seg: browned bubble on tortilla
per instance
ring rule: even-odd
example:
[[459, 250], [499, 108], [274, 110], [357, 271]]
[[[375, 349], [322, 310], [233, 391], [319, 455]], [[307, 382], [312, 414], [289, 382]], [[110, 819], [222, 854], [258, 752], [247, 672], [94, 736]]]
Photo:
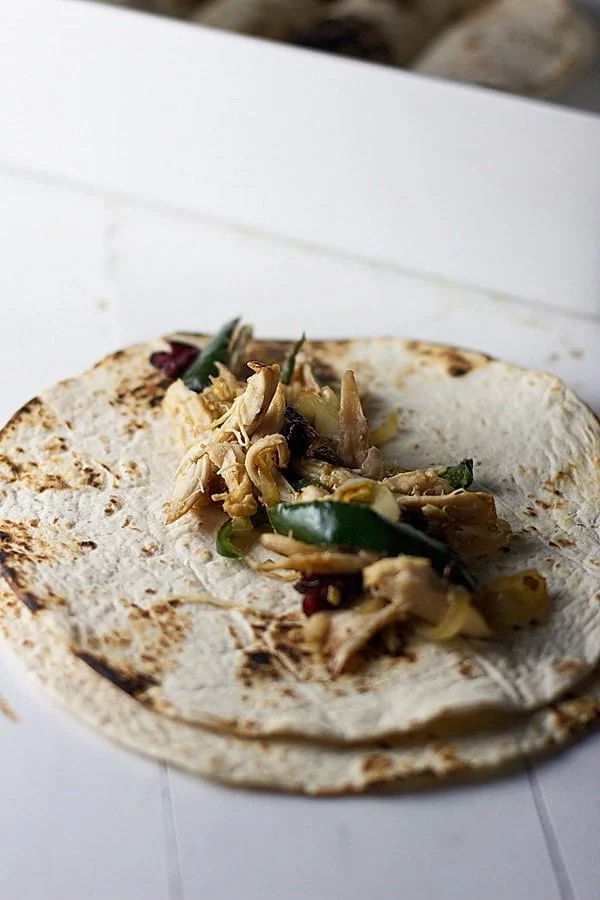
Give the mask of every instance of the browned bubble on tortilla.
[[92, 369], [97, 369], [106, 366], [111, 366], [112, 364], [133, 356], [132, 352], [133, 348], [130, 347], [117, 350], [95, 363]]
[[108, 499], [103, 508], [104, 515], [111, 516], [120, 511], [123, 507], [123, 503], [119, 497], [115, 495], [111, 495]]
[[292, 615], [286, 618], [277, 618], [272, 621], [265, 636], [269, 646], [276, 654], [280, 658], [281, 662], [293, 671], [298, 671], [304, 662], [316, 659], [318, 655], [315, 648], [304, 641], [304, 622], [299, 616]]
[[[157, 655], [164, 655], [165, 650], [174, 651], [185, 638], [190, 625], [190, 616], [181, 610], [179, 601], [170, 599], [151, 603], [153, 604], [147, 608], [131, 604], [130, 614], [130, 623], [132, 632], [142, 648], [141, 652], [149, 653], [154, 649]], [[167, 659], [163, 659], [163, 668], [170, 664]]]
[[51, 563], [59, 557], [74, 560], [84, 553], [98, 548], [94, 540], [74, 538], [65, 541], [59, 518], [50, 525], [39, 526], [39, 522], [33, 525], [27, 520], [0, 520], [0, 564], [8, 569], [13, 565], [28, 568]]
[[537, 498], [533, 499], [534, 505], [543, 510], [548, 510], [553, 508], [553, 504], [548, 502], [548, 501]]
[[554, 732], [550, 743], [556, 743], [574, 736], [597, 722], [600, 717], [600, 704], [595, 697], [581, 696], [572, 699], [566, 700], [550, 709], [549, 716], [553, 724]]
[[580, 660], [568, 658], [564, 658], [554, 664], [554, 670], [560, 674], [566, 673], [567, 674], [577, 674], [582, 670], [583, 666], [582, 662]]
[[429, 344], [416, 341], [409, 341], [405, 343], [407, 350], [419, 357], [423, 364], [430, 363], [441, 365], [450, 377], [462, 377], [492, 361], [491, 357], [485, 354], [468, 351], [441, 345]]
[[576, 546], [576, 543], [570, 539], [561, 536], [557, 536], [555, 540], [550, 540], [548, 543], [549, 546], [555, 548], [565, 549]]
[[[173, 669], [175, 657], [189, 626], [189, 617], [181, 612], [174, 601], [160, 601], [147, 609], [133, 604], [129, 612], [129, 628], [120, 630], [86, 635], [84, 645], [73, 648], [73, 653], [93, 668], [100, 675], [114, 682], [119, 687], [137, 698], [152, 687], [159, 685], [165, 673]], [[128, 664], [119, 660], [123, 649], [132, 647]], [[153, 703], [149, 695], [143, 702]]]
[[465, 658], [459, 662], [458, 669], [460, 674], [467, 678], [475, 678], [482, 673], [477, 665], [471, 659]]
[[450, 744], [438, 746], [434, 748], [438, 760], [439, 773], [444, 775], [467, 772], [471, 768], [469, 764], [460, 758], [454, 746]]
[[111, 388], [108, 402], [118, 415], [124, 419], [122, 426], [127, 436], [132, 436], [139, 430], [143, 430], [148, 427], [147, 418], [161, 415], [162, 400], [171, 382], [158, 370], [151, 366], [149, 359], [140, 359], [138, 355], [132, 354], [130, 371], [126, 371], [122, 358], [119, 368], [121, 374], [119, 382]]
[[551, 476], [541, 482], [541, 488], [546, 491], [558, 496], [562, 496], [562, 492], [561, 488], [570, 481], [574, 481], [575, 471], [573, 464], [568, 464]]
[[55, 432], [59, 424], [54, 414], [48, 405], [39, 397], [35, 397], [22, 406], [17, 412], [15, 412], [3, 429], [3, 436], [10, 436], [24, 424], [39, 426], [42, 430], [50, 432]]
[[250, 649], [245, 649], [241, 654], [241, 661], [237, 672], [237, 676], [245, 687], [249, 688], [258, 681], [278, 681], [281, 677], [281, 672], [275, 656], [271, 653], [267, 647], [258, 645]]
[[115, 487], [119, 487], [121, 479], [119, 474], [118, 474], [108, 465], [104, 461], [100, 460], [98, 462], [101, 467], [110, 475], [113, 480]]
[[84, 542], [74, 540], [70, 542], [62, 541], [57, 536], [58, 530], [47, 525], [43, 530], [34, 525], [35, 536], [32, 541], [31, 526], [25, 521], [1, 520], [0, 525], [0, 572], [27, 608], [33, 612], [44, 608], [65, 606], [65, 601], [50, 588], [45, 589], [43, 597], [39, 596], [39, 591], [34, 592], [30, 583], [34, 578], [36, 568], [44, 564], [51, 564], [58, 554], [74, 560], [89, 549]]
[[41, 445], [45, 455], [38, 460], [19, 455], [11, 457], [7, 454], [0, 455], [0, 477], [7, 483], [18, 483], [38, 493], [49, 491], [77, 490], [85, 487], [102, 488], [104, 481], [104, 474], [86, 455], [65, 450], [56, 450], [57, 442], [47, 445]]
[[367, 753], [362, 759], [360, 763], [360, 767], [363, 773], [377, 777], [389, 773], [392, 763], [388, 756], [374, 752], [372, 753]]
[[[418, 652], [415, 646], [409, 646], [408, 637], [405, 633], [399, 633], [400, 643], [394, 654], [390, 654], [392, 662], [412, 664], [418, 662]], [[377, 647], [378, 653], [381, 653], [381, 647]]]
[[318, 383], [323, 386], [329, 386], [336, 390], [340, 382], [340, 375], [336, 369], [319, 356], [314, 356], [311, 362], [311, 367], [314, 375]]
[[293, 341], [251, 340], [247, 346], [246, 355], [248, 359], [257, 359], [268, 365], [278, 364], [282, 364], [286, 354], [290, 351], [293, 346]]

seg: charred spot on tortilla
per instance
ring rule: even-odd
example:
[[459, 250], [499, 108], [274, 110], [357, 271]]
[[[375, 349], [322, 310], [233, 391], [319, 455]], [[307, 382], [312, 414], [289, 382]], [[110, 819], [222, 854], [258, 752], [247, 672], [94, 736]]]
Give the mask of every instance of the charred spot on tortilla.
[[315, 377], [322, 386], [329, 386], [333, 387], [339, 385], [340, 377], [338, 372], [322, 358], [316, 358], [313, 362], [312, 367]]
[[280, 363], [292, 347], [292, 342], [284, 341], [252, 340], [248, 343], [246, 354], [248, 359], [259, 359], [268, 366], [276, 363]]
[[281, 679], [281, 673], [275, 659], [271, 653], [266, 648], [257, 650], [245, 650], [238, 671], [238, 676], [242, 683], [246, 687], [251, 687], [255, 682], [264, 680], [273, 681]]
[[263, 651], [256, 651], [247, 654], [247, 658], [251, 665], [260, 667], [265, 666], [270, 664], [271, 660], [270, 653]]
[[121, 500], [115, 495], [111, 495], [103, 509], [105, 515], [109, 516], [113, 515], [121, 509], [123, 508], [123, 504]]
[[[41, 610], [45, 608], [36, 597], [32, 593], [25, 592], [20, 595], [22, 602], [31, 613], [35, 613]], [[7, 576], [7, 581], [12, 584], [11, 579]], [[3, 575], [6, 570], [3, 569]]]
[[420, 357], [424, 361], [438, 362], [443, 366], [450, 377], [462, 377], [492, 361], [492, 358], [485, 354], [465, 351], [440, 345], [427, 344], [417, 341], [407, 341], [405, 347]]
[[396, 652], [390, 653], [387, 651], [385, 651], [397, 661], [404, 661], [410, 663], [415, 663], [418, 659], [418, 655], [416, 651], [405, 647], [406, 646], [401, 646]]
[[306, 654], [302, 652], [299, 646], [292, 642], [286, 642], [281, 640], [275, 643], [275, 650], [280, 654], [287, 658], [292, 662], [297, 665], [301, 664], [303, 658]]
[[[50, 453], [61, 453], [68, 449], [68, 441], [62, 436], [55, 435], [50, 438], [42, 445], [42, 449]], [[17, 448], [17, 452], [20, 449], [24, 453], [22, 448]]]
[[378, 753], [370, 753], [361, 760], [361, 768], [363, 772], [373, 775], [382, 775], [390, 771], [391, 766], [391, 762], [390, 758]]
[[460, 377], [466, 375], [472, 368], [468, 365], [453, 364], [448, 367], [448, 374], [452, 377]]
[[574, 736], [600, 717], [600, 705], [595, 698], [583, 696], [572, 700], [567, 700], [559, 704], [550, 707], [550, 715], [559, 731], [568, 736]]
[[455, 749], [452, 745], [444, 745], [434, 748], [434, 751], [441, 761], [441, 770], [444, 774], [451, 773], [466, 772], [471, 768], [468, 763], [459, 758]]
[[576, 659], [566, 658], [559, 661], [554, 664], [554, 670], [559, 674], [575, 674], [581, 671], [582, 667], [582, 662]]
[[101, 657], [84, 650], [73, 649], [73, 654], [102, 677], [110, 681], [118, 688], [136, 699], [149, 688], [158, 684], [157, 680], [152, 676], [144, 674], [120, 670]]

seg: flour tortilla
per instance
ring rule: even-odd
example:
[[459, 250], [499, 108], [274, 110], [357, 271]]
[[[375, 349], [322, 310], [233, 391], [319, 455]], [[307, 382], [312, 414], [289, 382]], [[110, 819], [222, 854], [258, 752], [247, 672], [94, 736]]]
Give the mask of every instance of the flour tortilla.
[[74, 657], [63, 643], [54, 641], [50, 632], [40, 631], [37, 619], [0, 584], [0, 631], [4, 638], [2, 649], [9, 644], [36, 680], [67, 710], [111, 740], [137, 752], [170, 763], [192, 773], [238, 787], [253, 787], [316, 795], [352, 794], [382, 786], [399, 791], [445, 783], [455, 783], [514, 770], [532, 756], [545, 755], [589, 731], [600, 715], [600, 678], [597, 674], [574, 696], [512, 723], [466, 735], [417, 734], [397, 747], [333, 748], [288, 741], [259, 741], [222, 735], [165, 718], [151, 712]]
[[429, 45], [411, 67], [419, 73], [460, 81], [471, 82], [517, 93], [541, 95], [557, 88], [591, 57], [595, 44], [593, 27], [587, 19], [574, 11], [569, 0], [494, 0], [479, 8], [445, 31]]
[[[444, 645], [412, 639], [401, 657], [375, 656], [361, 660], [357, 670], [332, 679], [321, 662], [298, 638], [303, 619], [294, 589], [214, 553], [214, 538], [221, 514], [207, 515], [202, 526], [193, 512], [167, 528], [163, 510], [181, 454], [171, 422], [161, 412], [160, 399], [167, 384], [147, 359], [162, 342], [130, 348], [106, 359], [84, 375], [53, 387], [18, 413], [0, 435], [0, 558], [4, 576], [34, 614], [39, 633], [72, 653], [146, 706], [166, 716], [248, 736], [290, 736], [325, 742], [369, 742], [416, 730], [441, 717], [489, 709], [521, 713], [551, 702], [594, 669], [600, 655], [600, 541], [598, 537], [600, 426], [594, 415], [555, 378], [450, 348], [386, 339], [309, 344], [322, 378], [335, 378], [349, 365], [369, 392], [367, 408], [375, 421], [391, 408], [400, 408], [401, 431], [385, 453], [407, 468], [474, 457], [478, 486], [496, 494], [499, 511], [518, 534], [511, 552], [488, 559], [478, 568], [487, 578], [535, 565], [548, 580], [553, 612], [545, 624], [488, 641], [460, 640]], [[252, 346], [250, 356], [268, 361], [281, 358], [287, 345], [270, 342]]]

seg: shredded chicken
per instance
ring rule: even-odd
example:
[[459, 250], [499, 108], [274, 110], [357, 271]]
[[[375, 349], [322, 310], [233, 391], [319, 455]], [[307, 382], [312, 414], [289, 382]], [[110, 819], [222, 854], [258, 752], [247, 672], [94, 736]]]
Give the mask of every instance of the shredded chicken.
[[218, 474], [223, 480], [227, 489], [226, 493], [213, 494], [211, 498], [214, 502], [221, 502], [225, 512], [233, 518], [249, 518], [257, 512], [257, 503], [253, 493], [253, 488], [245, 467], [243, 450], [239, 445], [232, 443], [220, 443], [210, 447], [207, 454], [216, 469]]
[[189, 449], [210, 427], [213, 421], [214, 417], [202, 399], [201, 395], [191, 390], [178, 378], [168, 387], [162, 402], [163, 407], [166, 412], [173, 420], [175, 424], [179, 441], [185, 449]]
[[294, 399], [300, 391], [308, 391], [319, 392], [321, 388], [313, 373], [310, 365], [301, 350], [296, 359], [296, 362], [290, 383], [288, 386], [288, 392], [290, 399]]
[[454, 490], [449, 483], [439, 475], [439, 471], [433, 467], [425, 470], [416, 470], [399, 473], [384, 479], [384, 483], [395, 493], [403, 495], [417, 496], [426, 495], [441, 495], [450, 493]]
[[279, 383], [279, 366], [266, 366], [260, 363], [248, 363], [255, 374], [249, 378], [244, 392], [237, 397], [229, 409], [221, 418], [212, 422], [211, 431], [202, 433], [199, 440], [188, 450], [176, 472], [174, 490], [168, 507], [166, 519], [167, 523], [174, 522], [188, 511], [206, 494], [210, 494], [211, 476], [217, 473], [209, 458], [209, 450], [217, 444], [237, 441], [242, 448], [247, 447], [252, 436], [260, 426], [261, 420], [268, 410]]
[[283, 428], [285, 420], [286, 399], [284, 386], [279, 382], [270, 404], [261, 421], [259, 426], [254, 433], [255, 438], [276, 434], [281, 432]]
[[[324, 654], [328, 659], [328, 665], [333, 674], [341, 674], [350, 661], [379, 632], [389, 652], [397, 652], [401, 643], [395, 625], [414, 617], [434, 625], [442, 623], [458, 601], [462, 606], [461, 633], [477, 637], [488, 637], [491, 632], [482, 616], [470, 603], [467, 592], [462, 588], [447, 585], [435, 575], [428, 560], [411, 557], [399, 557], [395, 559], [382, 559], [363, 570], [363, 582], [371, 595], [353, 608], [339, 612], [321, 614], [322, 620], [314, 628], [308, 623], [306, 627], [311, 629], [312, 640], [321, 643]], [[328, 628], [325, 628], [324, 615], [328, 615]]]
[[264, 562], [260, 566], [261, 570], [268, 571], [279, 569], [290, 569], [309, 575], [314, 573], [325, 574], [351, 574], [361, 571], [377, 559], [379, 555], [365, 551], [354, 553], [323, 549], [296, 540], [282, 535], [270, 534], [263, 534], [261, 538], [261, 544], [266, 548], [284, 556], [284, 560]]
[[242, 394], [235, 400], [228, 413], [220, 419], [213, 422], [213, 426], [218, 428], [221, 439], [229, 439], [232, 435], [243, 448], [249, 444], [251, 435], [255, 433], [260, 426], [263, 418], [269, 409], [279, 383], [279, 365], [267, 366], [259, 362], [249, 362], [248, 366], [255, 374], [248, 378], [246, 388]]
[[380, 631], [387, 633], [389, 628], [402, 618], [392, 604], [387, 604], [382, 608], [373, 612], [361, 612], [354, 609], [346, 610], [329, 614], [330, 626], [326, 636], [323, 651], [328, 660], [328, 666], [331, 672], [336, 675], [342, 673], [353, 656], [370, 642], [369, 641]]
[[351, 468], [356, 468], [362, 465], [368, 450], [368, 424], [362, 406], [353, 370], [348, 369], [344, 373], [341, 384], [338, 451], [343, 463]]
[[385, 460], [380, 450], [376, 446], [371, 446], [368, 450], [361, 465], [360, 470], [361, 475], [377, 481], [383, 479], [386, 469]]
[[[415, 557], [401, 556], [401, 557], [379, 560], [363, 572], [363, 582], [365, 587], [373, 596], [388, 600], [393, 604], [398, 613], [398, 619], [415, 616], [431, 624], [438, 624], [449, 612], [449, 598], [453, 591], [467, 594], [464, 588], [450, 586], [435, 574], [429, 560]], [[474, 637], [489, 637], [491, 632], [480, 614], [472, 606], [461, 632]]]
[[312, 553], [315, 549], [314, 545], [308, 544], [289, 536], [276, 533], [266, 533], [260, 536], [260, 543], [268, 550], [287, 556], [300, 553]]
[[246, 454], [245, 463], [246, 471], [251, 481], [258, 490], [265, 507], [273, 506], [279, 502], [281, 488], [287, 484], [279, 471], [287, 467], [289, 460], [289, 450], [285, 437], [280, 434], [273, 434], [258, 438], [252, 443]]
[[178, 519], [195, 506], [208, 505], [210, 500], [212, 480], [215, 473], [208, 456], [204, 454], [197, 457], [191, 456], [188, 452], [176, 474], [175, 485], [166, 513], [166, 523], [170, 524]]
[[396, 495], [396, 501], [402, 513], [409, 513], [420, 512], [430, 521], [442, 525], [446, 523], [477, 524], [490, 522], [495, 522], [497, 518], [493, 495], [482, 492], [475, 492], [458, 490], [449, 494], [441, 495], [407, 496]]
[[333, 490], [341, 485], [348, 480], [353, 479], [357, 476], [349, 469], [337, 466], [323, 461], [303, 458], [294, 462], [294, 468], [297, 473], [303, 477], [316, 482], [325, 488]]

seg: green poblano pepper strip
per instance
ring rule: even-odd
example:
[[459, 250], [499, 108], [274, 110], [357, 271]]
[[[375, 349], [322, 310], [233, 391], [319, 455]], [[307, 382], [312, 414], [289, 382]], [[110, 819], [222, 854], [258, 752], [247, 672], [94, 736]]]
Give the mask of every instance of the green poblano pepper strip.
[[461, 463], [455, 466], [449, 467], [439, 474], [448, 482], [453, 489], [467, 489], [473, 482], [473, 459], [463, 459]]
[[244, 557], [244, 553], [237, 548], [233, 542], [234, 530], [234, 525], [233, 520], [229, 519], [219, 529], [216, 539], [216, 549], [219, 555], [229, 558], [240, 559]]
[[[244, 559], [253, 539], [258, 533], [257, 529], [269, 524], [267, 509], [260, 508], [256, 514], [249, 519], [228, 519], [219, 529], [216, 539], [216, 549], [220, 556], [235, 559]], [[236, 544], [236, 537], [239, 544]]]
[[216, 362], [226, 363], [228, 359], [228, 349], [233, 334], [238, 325], [240, 319], [236, 318], [224, 325], [208, 342], [191, 365], [185, 371], [181, 377], [186, 386], [192, 391], [199, 392], [210, 385], [210, 376], [217, 375]]
[[281, 370], [280, 381], [285, 385], [290, 384], [294, 369], [297, 355], [302, 347], [306, 339], [305, 333], [303, 333], [299, 340], [295, 343], [285, 358]]
[[317, 501], [308, 503], [288, 504], [278, 504], [268, 510], [270, 523], [276, 532], [292, 536], [306, 543], [324, 546], [337, 546], [355, 550], [370, 550], [387, 556], [408, 555], [429, 558], [436, 572], [455, 583], [461, 584], [470, 589], [476, 589], [476, 580], [460, 556], [445, 545], [405, 523], [394, 523], [382, 517], [367, 506], [331, 501]]

